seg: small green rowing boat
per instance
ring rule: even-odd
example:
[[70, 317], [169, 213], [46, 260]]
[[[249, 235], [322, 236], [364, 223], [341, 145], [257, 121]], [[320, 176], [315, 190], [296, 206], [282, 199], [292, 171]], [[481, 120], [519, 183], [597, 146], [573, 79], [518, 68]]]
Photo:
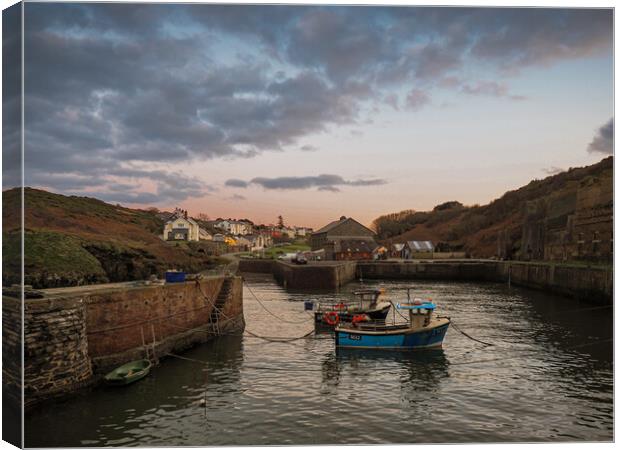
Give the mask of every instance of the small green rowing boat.
[[138, 360], [127, 363], [115, 369], [107, 374], [104, 379], [107, 384], [114, 385], [126, 385], [139, 380], [149, 374], [151, 367], [151, 361], [144, 359], [142, 360]]

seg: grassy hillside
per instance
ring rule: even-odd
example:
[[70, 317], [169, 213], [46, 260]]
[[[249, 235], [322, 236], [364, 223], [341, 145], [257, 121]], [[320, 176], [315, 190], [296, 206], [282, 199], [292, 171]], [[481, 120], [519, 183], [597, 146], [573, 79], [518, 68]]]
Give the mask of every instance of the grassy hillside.
[[[206, 256], [203, 246], [198, 243], [185, 243], [173, 244], [162, 241], [159, 237], [163, 229], [163, 221], [155, 211], [148, 211], [115, 206], [89, 197], [65, 196], [26, 187], [24, 196], [25, 212], [25, 273], [26, 283], [38, 287], [64, 286], [111, 281], [122, 281], [148, 278], [152, 274], [162, 275], [166, 269], [179, 268], [192, 272], [208, 269], [219, 262], [215, 259]], [[19, 261], [20, 247], [19, 232], [21, 199], [19, 189], [3, 191], [3, 285], [19, 282]]]
[[378, 234], [379, 240], [386, 244], [416, 240], [431, 240], [445, 250], [464, 250], [477, 257], [490, 257], [496, 254], [498, 233], [507, 231], [512, 241], [519, 242], [525, 218], [526, 205], [532, 201], [546, 199], [553, 203], [559, 204], [574, 195], [580, 183], [589, 177], [597, 177], [606, 178], [611, 182], [613, 175], [613, 158], [608, 157], [596, 164], [581, 168], [576, 168], [539, 180], [534, 180], [527, 185], [516, 190], [506, 192], [502, 197], [482, 206], [464, 206], [456, 201], [448, 202], [437, 206], [432, 211], [418, 212], [411, 210], [385, 215], [374, 220], [373, 225]]

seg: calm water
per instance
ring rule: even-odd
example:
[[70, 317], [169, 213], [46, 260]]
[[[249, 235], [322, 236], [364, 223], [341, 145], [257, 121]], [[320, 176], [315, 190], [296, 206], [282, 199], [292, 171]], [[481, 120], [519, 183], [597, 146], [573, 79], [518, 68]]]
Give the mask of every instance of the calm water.
[[[144, 380], [124, 388], [99, 388], [62, 402], [44, 405], [26, 416], [26, 446], [123, 446], [194, 445], [419, 443], [538, 441], [609, 441], [613, 439], [613, 399], [612, 342], [596, 342], [611, 339], [613, 332], [611, 309], [576, 311], [593, 305], [495, 284], [432, 283], [416, 283], [417, 291], [437, 303], [439, 313], [449, 315], [462, 330], [479, 339], [497, 344], [486, 348], [450, 328], [441, 351], [408, 353], [347, 353], [336, 356], [331, 335], [321, 335], [289, 343], [268, 343], [252, 337], [226, 336], [182, 354], [205, 363], [168, 358]], [[287, 291], [276, 285], [269, 276], [256, 275], [246, 277], [251, 290], [268, 308], [292, 323], [281, 323], [268, 314], [245, 287], [244, 302], [247, 329], [256, 334], [274, 336], [301, 336], [313, 328], [310, 315], [303, 311], [303, 299], [327, 300], [335, 294], [312, 294]], [[387, 299], [402, 299], [403, 291], [393, 290], [412, 283], [367, 281], [363, 285], [385, 287]], [[335, 296], [347, 299], [360, 283], [350, 283]]]

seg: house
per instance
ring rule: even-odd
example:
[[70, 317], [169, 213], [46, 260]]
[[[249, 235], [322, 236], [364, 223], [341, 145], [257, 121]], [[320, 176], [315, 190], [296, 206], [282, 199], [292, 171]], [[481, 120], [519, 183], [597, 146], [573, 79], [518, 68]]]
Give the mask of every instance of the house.
[[377, 246], [374, 239], [375, 233], [371, 230], [360, 223], [353, 219], [343, 216], [338, 220], [331, 222], [315, 232], [311, 234], [310, 241], [312, 251], [323, 249], [325, 250], [325, 259], [329, 260], [342, 259], [372, 259], [372, 252]]
[[281, 229], [282, 235], [287, 237], [293, 239], [296, 237], [296, 231], [294, 228], [284, 227], [282, 228]]
[[397, 258], [404, 258], [404, 252], [405, 244], [403, 243], [394, 243], [396, 244], [392, 244], [391, 256]]
[[173, 241], [198, 241], [200, 238], [200, 227], [193, 219], [188, 216], [186, 211], [177, 210], [174, 216], [166, 222], [164, 226], [163, 237], [164, 240]]
[[413, 258], [414, 255], [424, 253], [432, 255], [434, 251], [434, 244], [430, 241], [407, 241], [403, 250], [403, 258], [408, 259]]
[[222, 219], [214, 222], [214, 226], [229, 233], [233, 235], [246, 235], [252, 233], [252, 224], [245, 221], [241, 221], [229, 219]]
[[295, 227], [295, 236], [298, 237], [304, 237], [308, 235], [312, 232], [312, 228], [304, 227]]
[[258, 251], [266, 248], [272, 245], [273, 241], [272, 237], [268, 234], [258, 233], [260, 234], [255, 234], [244, 236], [249, 240], [250, 244], [250, 251]]
[[243, 251], [247, 251], [251, 250], [251, 241], [245, 236], [239, 236], [235, 238], [236, 243], [235, 245], [241, 249]]
[[199, 227], [199, 240], [203, 241], [206, 240], [213, 240], [213, 236], [211, 233], [204, 229]]

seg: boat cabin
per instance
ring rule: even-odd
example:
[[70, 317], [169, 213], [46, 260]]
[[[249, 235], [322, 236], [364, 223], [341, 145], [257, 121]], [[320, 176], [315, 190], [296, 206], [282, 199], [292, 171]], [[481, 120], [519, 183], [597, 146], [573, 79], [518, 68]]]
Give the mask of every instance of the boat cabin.
[[365, 289], [363, 290], [359, 290], [352, 292], [356, 296], [356, 300], [359, 301], [359, 306], [362, 308], [368, 308], [374, 306], [377, 302], [379, 297], [384, 291], [380, 289]]
[[433, 303], [416, 298], [412, 302], [404, 303], [397, 303], [397, 309], [404, 310], [408, 310], [409, 314], [410, 327], [415, 329], [425, 327], [429, 325], [431, 321], [433, 312], [436, 306]]

